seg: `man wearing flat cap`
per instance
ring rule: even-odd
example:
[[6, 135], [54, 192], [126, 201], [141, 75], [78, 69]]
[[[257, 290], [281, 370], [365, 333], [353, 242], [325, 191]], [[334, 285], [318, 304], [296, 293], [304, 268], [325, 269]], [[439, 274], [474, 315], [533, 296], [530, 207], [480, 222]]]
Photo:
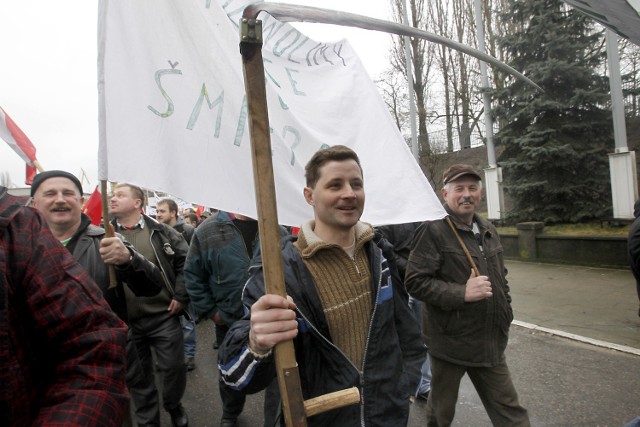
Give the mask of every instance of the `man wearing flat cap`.
[[477, 391], [493, 424], [500, 426], [530, 426], [527, 411], [519, 403], [504, 354], [508, 340], [508, 333], [513, 316], [503, 257], [503, 251], [497, 231], [491, 223], [475, 213], [482, 200], [482, 178], [471, 165], [455, 164], [444, 172], [442, 194], [449, 217], [441, 220], [427, 221], [420, 226], [413, 241], [406, 272], [405, 285], [410, 294], [426, 304], [425, 332], [432, 372], [431, 390], [427, 405], [427, 426], [449, 426], [453, 421], [460, 382], [465, 373], [469, 376]]

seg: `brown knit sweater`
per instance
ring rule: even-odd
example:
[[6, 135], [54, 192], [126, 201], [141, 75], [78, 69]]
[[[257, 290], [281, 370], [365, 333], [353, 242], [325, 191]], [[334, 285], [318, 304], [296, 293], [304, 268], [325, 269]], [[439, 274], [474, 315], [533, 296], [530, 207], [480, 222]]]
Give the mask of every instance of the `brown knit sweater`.
[[353, 259], [339, 245], [323, 242], [313, 231], [314, 223], [311, 221], [303, 225], [295, 245], [314, 280], [328, 324], [332, 342], [346, 354], [357, 368], [362, 368], [365, 346], [372, 312], [371, 277], [367, 255], [363, 247], [365, 243], [373, 238], [374, 234], [373, 228], [368, 224], [360, 222], [356, 225], [356, 242]]

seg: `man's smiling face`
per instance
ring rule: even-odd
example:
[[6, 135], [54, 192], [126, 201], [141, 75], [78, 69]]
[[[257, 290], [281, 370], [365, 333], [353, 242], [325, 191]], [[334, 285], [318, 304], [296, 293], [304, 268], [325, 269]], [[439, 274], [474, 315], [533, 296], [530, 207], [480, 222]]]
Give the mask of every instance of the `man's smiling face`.
[[321, 166], [319, 179], [313, 188], [306, 187], [304, 192], [307, 202], [314, 207], [316, 225], [337, 231], [350, 229], [358, 222], [364, 210], [365, 194], [362, 173], [360, 167], [355, 160], [350, 159], [342, 161], [330, 161]]
[[51, 177], [42, 182], [33, 197], [33, 207], [37, 209], [44, 215], [47, 222], [50, 226], [55, 226], [59, 228], [70, 228], [77, 224], [79, 225], [83, 203], [83, 199], [76, 186], [70, 179], [62, 177]]
[[454, 214], [468, 224], [472, 222], [473, 216], [482, 199], [482, 190], [481, 181], [470, 175], [465, 175], [453, 181], [451, 181], [442, 188], [442, 195], [447, 205]]

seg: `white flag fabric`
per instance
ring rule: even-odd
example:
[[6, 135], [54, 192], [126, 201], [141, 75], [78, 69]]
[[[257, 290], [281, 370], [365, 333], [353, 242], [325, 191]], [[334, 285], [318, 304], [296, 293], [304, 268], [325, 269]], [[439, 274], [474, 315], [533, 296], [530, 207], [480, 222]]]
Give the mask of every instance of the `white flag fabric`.
[[[243, 0], [211, 0], [196, 2], [160, 0], [113, 1], [101, 0], [99, 17], [100, 179], [127, 182], [168, 193], [188, 201], [257, 218], [256, 210], [246, 101], [241, 57], [239, 51], [239, 21], [245, 7], [252, 2]], [[363, 166], [367, 200], [363, 220], [376, 224], [404, 223], [444, 217], [445, 212], [394, 123], [380, 95], [348, 42], [317, 43], [291, 26], [263, 13], [263, 50], [279, 222], [288, 225], [298, 225], [314, 216], [303, 196], [304, 166], [313, 153], [324, 146], [343, 144], [355, 149]]]

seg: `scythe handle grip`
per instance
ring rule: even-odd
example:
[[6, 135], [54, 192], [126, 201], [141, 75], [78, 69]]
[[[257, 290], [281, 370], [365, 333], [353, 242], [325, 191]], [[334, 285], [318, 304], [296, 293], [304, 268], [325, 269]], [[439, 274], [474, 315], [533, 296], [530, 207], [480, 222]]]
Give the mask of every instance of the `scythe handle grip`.
[[305, 411], [308, 418], [309, 417], [330, 410], [354, 404], [358, 404], [360, 401], [360, 394], [357, 387], [352, 387], [352, 388], [326, 394], [315, 398], [309, 399], [304, 402]]

